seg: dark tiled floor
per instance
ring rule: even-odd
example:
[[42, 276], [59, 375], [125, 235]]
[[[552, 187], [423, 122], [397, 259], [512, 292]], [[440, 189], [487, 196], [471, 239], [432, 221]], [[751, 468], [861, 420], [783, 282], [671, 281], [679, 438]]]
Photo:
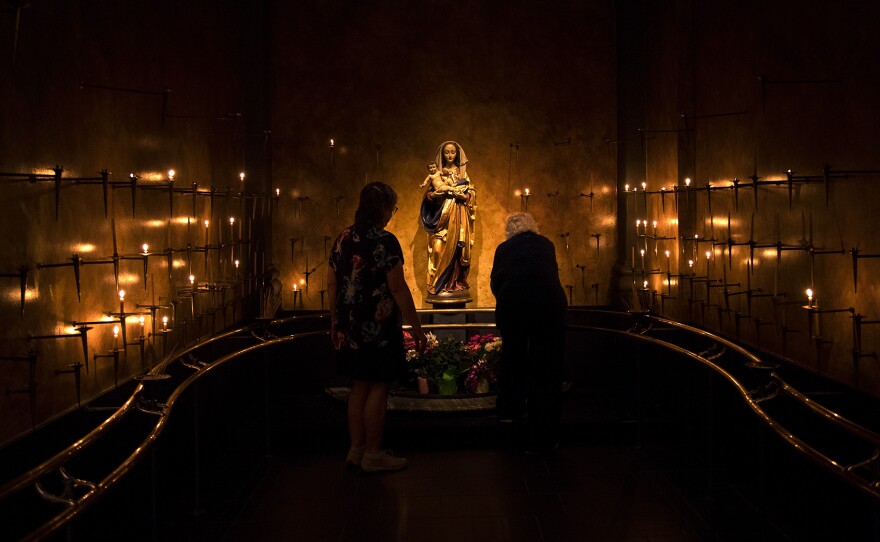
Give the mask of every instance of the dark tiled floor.
[[689, 513], [677, 500], [663, 478], [649, 470], [630, 447], [577, 446], [564, 448], [545, 459], [504, 451], [488, 449], [401, 452], [410, 459], [408, 468], [396, 473], [368, 474], [342, 466], [343, 453], [317, 453], [275, 457], [250, 499], [225, 533], [224, 540], [393, 541], [692, 541], [704, 540], [708, 537], [698, 518]]
[[[113, 495], [92, 507], [70, 532], [59, 533], [58, 540], [217, 541], [517, 541], [832, 541], [880, 540], [880, 522], [875, 501], [854, 500], [836, 482], [816, 475], [814, 468], [772, 439], [731, 450], [702, 434], [694, 435], [661, 418], [636, 424], [631, 413], [610, 395], [597, 390], [574, 388], [565, 394], [561, 449], [543, 459], [521, 453], [513, 426], [500, 424], [492, 412], [461, 413], [389, 412], [386, 443], [411, 461], [408, 468], [400, 472], [372, 475], [342, 466], [347, 444], [344, 402], [321, 394], [288, 394], [266, 406], [260, 402], [236, 402], [220, 423], [201, 425], [198, 457], [186, 438], [191, 428], [185, 415], [155, 456], [157, 471], [145, 463]], [[158, 515], [152, 517], [152, 485], [157, 484]], [[710, 447], [726, 453], [705, 454]]]
[[[792, 540], [770, 523], [740, 494], [709, 492], [708, 486], [726, 487], [710, 476], [686, 451], [664, 454], [636, 446], [635, 427], [626, 414], [595, 408], [595, 395], [589, 390], [574, 390], [566, 395], [561, 449], [544, 458], [523, 455], [512, 426], [502, 424], [490, 413], [432, 415], [390, 412], [385, 442], [410, 461], [407, 470], [371, 475], [342, 465], [347, 447], [344, 403], [325, 397], [292, 396], [273, 405], [269, 455], [253, 452], [265, 439], [258, 430], [248, 438], [238, 438], [202, 470], [202, 514], [193, 518], [191, 504], [177, 505], [177, 513], [166, 514], [162, 539], [246, 541], [481, 541], [621, 541], [636, 542], [712, 541], [723, 542]], [[241, 421], [257, 417], [243, 409]]]

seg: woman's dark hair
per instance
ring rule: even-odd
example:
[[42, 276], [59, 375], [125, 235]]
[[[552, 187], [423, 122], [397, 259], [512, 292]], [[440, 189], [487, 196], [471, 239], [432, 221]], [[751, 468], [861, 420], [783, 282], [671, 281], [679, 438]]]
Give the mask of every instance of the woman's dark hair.
[[374, 182], [368, 184], [361, 190], [359, 204], [355, 214], [355, 223], [367, 222], [377, 225], [383, 225], [386, 213], [394, 209], [397, 202], [397, 193], [388, 185], [381, 182]]

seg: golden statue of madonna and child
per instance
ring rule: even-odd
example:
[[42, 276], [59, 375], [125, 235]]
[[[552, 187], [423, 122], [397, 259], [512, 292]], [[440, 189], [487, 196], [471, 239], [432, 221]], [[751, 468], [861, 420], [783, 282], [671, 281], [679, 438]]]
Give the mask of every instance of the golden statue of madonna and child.
[[433, 161], [428, 163], [428, 175], [420, 186], [425, 189], [420, 210], [420, 222], [428, 235], [427, 246], [428, 257], [427, 274], [427, 302], [434, 304], [463, 304], [472, 300], [467, 279], [470, 266], [474, 236], [476, 193], [467, 173], [467, 158], [463, 148], [456, 141], [445, 141], [437, 150]]

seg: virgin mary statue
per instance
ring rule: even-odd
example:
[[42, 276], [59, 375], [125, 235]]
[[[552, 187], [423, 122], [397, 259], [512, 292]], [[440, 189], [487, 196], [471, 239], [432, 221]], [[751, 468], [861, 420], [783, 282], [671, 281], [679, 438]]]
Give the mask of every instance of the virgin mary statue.
[[474, 236], [476, 193], [466, 171], [467, 159], [463, 149], [456, 141], [445, 141], [436, 151], [434, 160], [429, 166], [430, 175], [427, 179], [427, 188], [421, 204], [420, 221], [428, 235], [427, 244], [428, 259], [427, 274], [427, 302], [435, 304], [471, 302], [467, 279], [470, 267]]

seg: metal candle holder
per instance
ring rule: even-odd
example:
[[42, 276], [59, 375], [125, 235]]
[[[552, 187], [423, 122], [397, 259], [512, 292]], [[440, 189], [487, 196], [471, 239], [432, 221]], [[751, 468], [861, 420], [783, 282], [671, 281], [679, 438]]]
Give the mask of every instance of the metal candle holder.
[[[88, 341], [87, 332], [93, 328], [85, 323], [78, 323], [74, 322], [73, 325], [77, 332], [72, 334], [59, 334], [32, 336], [28, 336], [28, 340], [42, 340], [55, 339], [80, 338], [82, 346], [87, 373], [89, 369], [88, 363], [89, 359], [88, 352]], [[114, 322], [100, 322], [103, 323], [116, 323]]]
[[20, 316], [23, 320], [25, 306], [28, 276], [31, 267], [22, 264], [19, 268], [19, 272], [14, 274], [0, 274], [0, 277], [5, 277], [18, 278], [20, 286]]
[[859, 365], [861, 358], [870, 357], [877, 361], [878, 357], [877, 352], [862, 352], [862, 332], [861, 327], [864, 325], [873, 325], [880, 324], [880, 320], [865, 320], [860, 313], [856, 313], [851, 316], [853, 323], [853, 337], [852, 358], [855, 370], [856, 387], [858, 387], [859, 371]]
[[530, 195], [529, 189], [525, 189], [521, 195], [521, 211], [524, 212], [528, 212], [528, 201], [531, 194]]
[[880, 258], [880, 254], [861, 254], [858, 248], [852, 248], [850, 251], [852, 258], [853, 281], [854, 287], [854, 293], [857, 293], [858, 281], [858, 260], [864, 258]]
[[114, 387], [118, 387], [118, 379], [119, 357], [120, 350], [115, 346], [108, 354], [102, 354], [94, 353], [94, 359], [97, 368], [97, 360], [104, 358], [112, 358], [114, 367]]
[[[821, 314], [848, 313], [852, 316], [856, 315], [853, 307], [833, 309], [820, 309], [818, 306], [818, 301], [814, 298], [812, 302], [802, 307], [807, 310], [808, 320], [808, 332], [810, 339], [815, 341], [817, 345], [824, 341], [821, 335]], [[814, 328], [813, 323], [815, 317], [815, 336], [813, 332]]]
[[80, 271], [82, 263], [82, 259], [76, 253], [71, 258], [71, 263], [45, 264], [36, 264], [37, 269], [71, 266], [73, 268], [78, 301], [81, 302], [81, 288]]
[[66, 374], [74, 374], [74, 379], [75, 391], [76, 395], [77, 407], [81, 407], [81, 370], [84, 364], [77, 362], [67, 366], [71, 368], [67, 370], [55, 370], [55, 375]]

